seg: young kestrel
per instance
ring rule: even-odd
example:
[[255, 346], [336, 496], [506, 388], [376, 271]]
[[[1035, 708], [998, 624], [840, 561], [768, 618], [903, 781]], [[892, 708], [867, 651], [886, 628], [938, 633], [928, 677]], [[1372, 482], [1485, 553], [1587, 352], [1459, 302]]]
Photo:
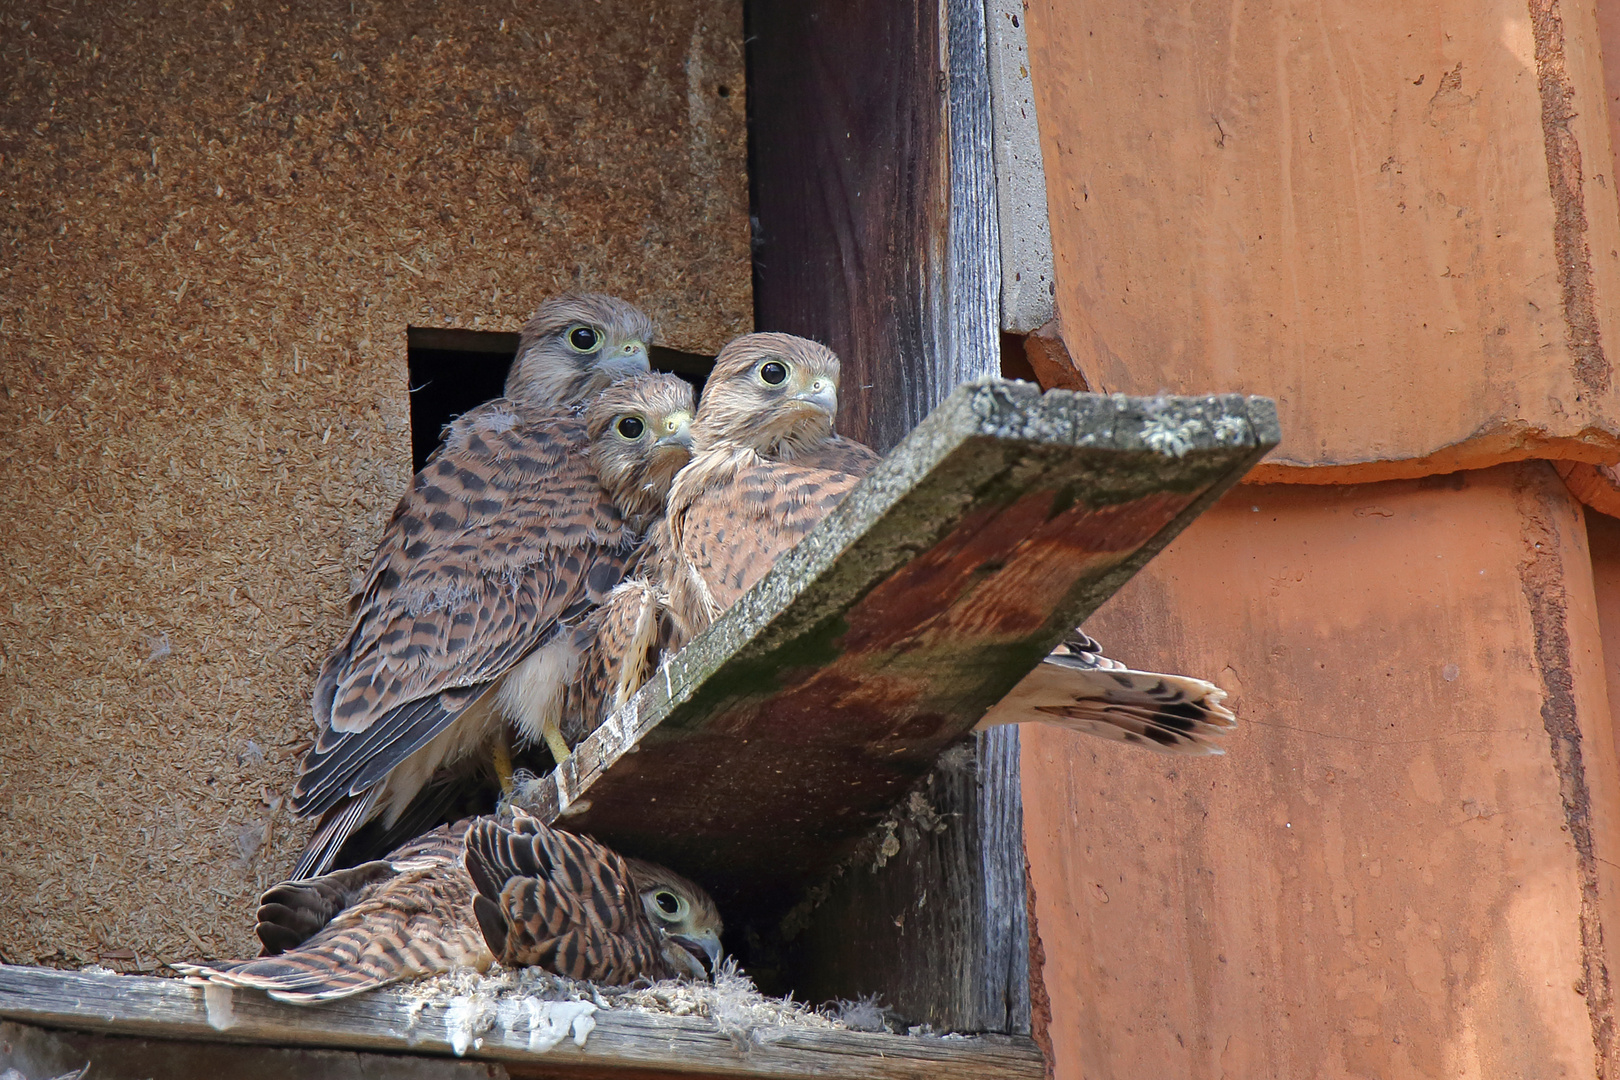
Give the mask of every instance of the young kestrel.
[[[790, 550], [873, 468], [879, 458], [867, 447], [832, 434], [839, 375], [837, 356], [821, 345], [785, 334], [752, 334], [737, 339], [721, 350], [693, 423], [693, 459], [671, 488], [665, 522], [654, 529], [653, 540], [674, 632], [668, 645], [678, 645], [703, 630]], [[1169, 753], [1221, 753], [1216, 739], [1236, 726], [1221, 689], [1201, 679], [1131, 670], [1103, 655], [1096, 643], [1077, 629], [1019, 688], [1019, 692], [991, 711], [979, 727], [1036, 720]]]
[[509, 823], [493, 818], [468, 819], [433, 830], [380, 860], [315, 878], [278, 884], [262, 896], [257, 930], [265, 951], [257, 960], [174, 965], [197, 981], [263, 990], [276, 999], [301, 1005], [334, 1000], [400, 981], [467, 967], [482, 972], [497, 960], [507, 967], [538, 966], [556, 974], [608, 984], [676, 977], [710, 979], [720, 960], [722, 921], [712, 900], [701, 887], [663, 867], [623, 857], [588, 838], [553, 829], [520, 811]]
[[298, 864], [295, 877], [313, 876], [327, 867], [353, 828], [380, 814], [389, 824], [407, 807], [439, 766], [484, 749], [504, 758], [509, 724], [526, 740], [543, 739], [547, 710], [556, 703], [563, 658], [538, 648], [608, 595], [622, 576], [651, 518], [634, 477], [619, 477], [616, 490], [628, 499], [622, 510], [596, 476], [584, 406], [607, 386], [646, 373], [651, 324], [639, 310], [617, 298], [587, 294], [549, 299], [526, 325], [503, 395], [447, 424], [443, 441], [395, 510], [357, 597], [352, 627], [318, 675], [312, 702], [318, 732], [292, 794], [296, 812], [325, 819]]
[[664, 527], [655, 531], [656, 561], [678, 645], [705, 629], [822, 519], [879, 460], [871, 449], [833, 434], [839, 382], [839, 360], [831, 350], [813, 341], [778, 332], [740, 336], [724, 347], [707, 382], [693, 426], [693, 458], [671, 488]]
[[[689, 384], [670, 374], [648, 374], [617, 383], [597, 395], [585, 411], [584, 422], [592, 473], [638, 536], [662, 510], [672, 478], [689, 459], [693, 394]], [[596, 725], [582, 725], [577, 699], [579, 684], [601, 663], [602, 651], [616, 643], [598, 636], [595, 611], [565, 613], [556, 628], [495, 693], [494, 704], [517, 727], [519, 757], [528, 768], [543, 768], [566, 757], [571, 746]], [[488, 811], [494, 804], [488, 758], [472, 754], [442, 765], [398, 815], [380, 816], [351, 833], [335, 856], [334, 865], [349, 865], [381, 856], [405, 841], [440, 824]], [[535, 760], [528, 747], [543, 740], [545, 760]], [[608, 597], [617, 598], [626, 585], [622, 582]], [[632, 553], [624, 568], [632, 567], [640, 554]], [[495, 781], [505, 788], [505, 776], [497, 774]], [[590, 647], [589, 660], [580, 654]]]
[[492, 954], [505, 966], [537, 966], [571, 977], [618, 984], [641, 977], [710, 979], [721, 958], [722, 920], [711, 898], [702, 888], [662, 866], [620, 856], [589, 838], [547, 827], [535, 818], [519, 812], [510, 826], [496, 818], [479, 818], [467, 833], [465, 867], [478, 893], [471, 906]]

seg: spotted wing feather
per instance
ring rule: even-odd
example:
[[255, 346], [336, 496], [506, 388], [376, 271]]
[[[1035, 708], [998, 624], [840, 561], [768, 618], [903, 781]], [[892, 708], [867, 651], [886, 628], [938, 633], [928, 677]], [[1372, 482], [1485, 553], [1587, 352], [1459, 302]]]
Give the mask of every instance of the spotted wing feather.
[[477, 893], [472, 907], [491, 952], [506, 966], [538, 966], [559, 975], [621, 985], [641, 977], [662, 978], [672, 974], [660, 950], [660, 943], [643, 910], [627, 864], [622, 857], [590, 839], [551, 828], [522, 813], [510, 827], [491, 817], [477, 820], [466, 835], [466, 867]]
[[572, 413], [533, 410], [499, 398], [464, 415], [447, 428], [444, 442], [395, 511], [361, 589], [352, 630], [323, 666], [313, 699], [319, 735], [294, 792], [294, 807], [303, 814], [321, 813], [345, 797], [359, 794], [444, 729], [492, 683], [557, 629], [559, 621], [580, 615], [616, 585], [637, 540], [590, 471], [584, 423]]
[[734, 603], [786, 553], [817, 525], [863, 477], [857, 473], [794, 462], [761, 461], [737, 469], [728, 482], [714, 483], [696, 494], [684, 510], [672, 571], [678, 578], [669, 589], [671, 610], [686, 637], [695, 635]]
[[[277, 955], [244, 962], [174, 965], [196, 981], [263, 990], [276, 999], [298, 1004], [335, 1000], [398, 981], [468, 967], [484, 971], [492, 958], [470, 914], [472, 885], [461, 865], [463, 838], [469, 822], [437, 829], [386, 859], [387, 871], [372, 866], [366, 873], [375, 879], [304, 943]], [[284, 884], [266, 894], [267, 900], [287, 888]]]

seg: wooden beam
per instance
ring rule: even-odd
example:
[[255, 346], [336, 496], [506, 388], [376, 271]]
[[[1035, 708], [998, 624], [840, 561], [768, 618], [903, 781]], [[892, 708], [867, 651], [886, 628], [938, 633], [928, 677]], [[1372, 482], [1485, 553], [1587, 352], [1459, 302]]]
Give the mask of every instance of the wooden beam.
[[[174, 1062], [212, 1063], [229, 1076], [248, 1075], [249, 1063], [263, 1059], [266, 1044], [288, 1051], [335, 1048], [376, 1053], [450, 1056], [455, 1051], [457, 1005], [453, 999], [423, 1003], [407, 993], [385, 990], [319, 1006], [296, 1006], [274, 1002], [258, 992], [236, 992], [227, 1011], [216, 1000], [211, 1014], [202, 989], [177, 980], [0, 965], [0, 1015], [34, 1028], [42, 1027], [180, 1041], [163, 1075], [202, 1075], [173, 1067]], [[741, 1047], [706, 1018], [665, 1016], [624, 1010], [598, 1010], [583, 1047], [568, 1038], [548, 1050], [531, 1049], [528, 1028], [491, 1026], [466, 1056], [503, 1063], [507, 1075], [573, 1077], [633, 1075], [777, 1078], [843, 1077], [852, 1080], [932, 1080], [936, 1078], [1035, 1080], [1044, 1075], [1041, 1057], [1030, 1040], [1004, 1037], [935, 1038], [796, 1028], [761, 1028]], [[91, 1078], [119, 1077], [116, 1053], [106, 1054], [108, 1044], [85, 1040], [50, 1052], [67, 1055], [70, 1069], [74, 1049], [95, 1054]], [[437, 1070], [406, 1058], [399, 1075], [470, 1079], [470, 1070], [451, 1060]], [[232, 1058], [184, 1044], [200, 1042], [235, 1044], [243, 1049]], [[277, 1075], [356, 1076], [344, 1058], [334, 1060], [331, 1074], [288, 1072]], [[38, 1035], [20, 1042], [36, 1059], [44, 1054]], [[0, 1051], [16, 1055], [19, 1043], [7, 1038]]]
[[735, 927], [767, 928], [839, 864], [909, 788], [1076, 625], [1273, 445], [1278, 434], [1272, 402], [1238, 396], [1150, 399], [1081, 395], [993, 379], [962, 387], [911, 433], [841, 505], [710, 630], [675, 656], [631, 702], [577, 748], [572, 758], [530, 792], [532, 807], [629, 853], [666, 860], [709, 887]]
[[[748, 4], [750, 152], [755, 241], [755, 299], [757, 328], [800, 333], [829, 343], [842, 357], [846, 387], [838, 429], [882, 450], [893, 446], [963, 381], [1002, 373], [998, 313], [1003, 285], [992, 140], [991, 64], [984, 3], [973, 0], [864, 4], [847, 0], [807, 0], [790, 4], [756, 0]], [[978, 765], [933, 793], [939, 814], [964, 826], [952, 838], [951, 857], [883, 895], [901, 906], [861, 912], [879, 926], [904, 917], [918, 894], [933, 896], [941, 921], [956, 927], [948, 971], [908, 964], [905, 992], [888, 985], [890, 950], [869, 951], [866, 971], [852, 954], [839, 964], [839, 978], [886, 991], [884, 1001], [904, 1015], [964, 1030], [1027, 1030], [1027, 976], [1009, 961], [1026, 955], [1025, 929], [1000, 913], [1025, 908], [1017, 728], [1004, 726], [982, 737]], [[831, 986], [803, 952], [791, 959], [750, 933], [744, 951], [749, 970], [769, 985], [769, 965], [790, 962], [806, 985]], [[925, 1002], [914, 996], [924, 985], [935, 987]], [[992, 759], [1011, 767], [984, 771]]]
[[788, 4], [757, 0], [748, 5], [750, 161], [755, 224], [755, 308], [757, 329], [798, 333], [828, 343], [845, 363], [838, 429], [883, 451], [893, 446], [961, 381], [999, 372], [998, 319], [1000, 276], [991, 139], [989, 74], [982, 5], [962, 0], [873, 4], [850, 0], [817, 0]]
[[[1029, 1035], [1029, 931], [1023, 878], [1024, 852], [1019, 775], [1020, 742], [991, 729], [951, 752], [891, 812], [837, 872], [775, 927], [756, 932], [768, 945], [758, 951], [777, 967], [774, 982], [811, 1001], [874, 996], [911, 1024], [926, 1024], [936, 1031], [992, 1031]], [[1020, 875], [1013, 883], [994, 864], [1011, 861]], [[751, 973], [766, 979], [761, 960], [751, 958]]]

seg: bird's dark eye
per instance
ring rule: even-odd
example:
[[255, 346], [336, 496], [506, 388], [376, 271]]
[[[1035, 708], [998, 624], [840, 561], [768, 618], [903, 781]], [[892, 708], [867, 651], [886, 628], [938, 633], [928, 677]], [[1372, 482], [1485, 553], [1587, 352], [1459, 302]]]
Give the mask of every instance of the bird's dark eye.
[[594, 350], [600, 342], [602, 336], [594, 327], [579, 325], [570, 329], [568, 333], [568, 341], [572, 348], [580, 352], [588, 352]]
[[680, 901], [672, 892], [665, 890], [656, 893], [654, 899], [660, 910], [669, 915], [675, 915], [680, 909]]
[[617, 431], [624, 438], [634, 440], [641, 436], [645, 428], [644, 422], [639, 417], [633, 416], [625, 416], [617, 423]]
[[768, 361], [759, 368], [759, 375], [764, 382], [771, 385], [778, 385], [784, 382], [788, 374], [786, 365], [778, 361]]

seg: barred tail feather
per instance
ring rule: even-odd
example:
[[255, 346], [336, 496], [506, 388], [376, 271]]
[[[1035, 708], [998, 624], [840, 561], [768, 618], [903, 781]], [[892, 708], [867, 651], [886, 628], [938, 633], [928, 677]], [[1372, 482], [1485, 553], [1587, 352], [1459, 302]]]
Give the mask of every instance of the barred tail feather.
[[264, 991], [275, 999], [300, 1005], [336, 1000], [406, 979], [450, 968], [425, 965], [408, 944], [380, 941], [375, 927], [356, 926], [326, 937], [318, 944], [310, 944], [277, 956], [242, 962], [175, 966], [198, 981]]
[[[1173, 755], [1208, 755], [1225, 753], [1219, 740], [1237, 726], [1234, 714], [1223, 703], [1227, 693], [1206, 680], [1186, 676], [1136, 671], [1119, 666], [1081, 666], [1073, 662], [1073, 653], [1062, 650], [1040, 665], [978, 723], [977, 730], [1008, 723], [1040, 722]], [[1102, 664], [1117, 664], [1098, 655]]]

